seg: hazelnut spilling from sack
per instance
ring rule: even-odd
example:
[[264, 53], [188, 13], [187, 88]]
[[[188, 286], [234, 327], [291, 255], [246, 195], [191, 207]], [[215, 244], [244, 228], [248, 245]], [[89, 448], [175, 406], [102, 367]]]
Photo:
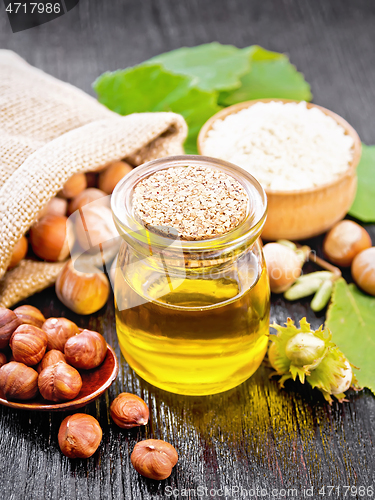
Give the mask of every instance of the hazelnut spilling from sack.
[[182, 145], [187, 133], [187, 128], [183, 118], [175, 113], [139, 113], [121, 117], [103, 106], [83, 92], [32, 67], [13, 52], [0, 49], [0, 242], [0, 305], [8, 307], [54, 283], [65, 262], [44, 262], [37, 259], [24, 259], [12, 269], [8, 270], [15, 245], [35, 222], [43, 209], [74, 174], [98, 171], [108, 164], [123, 159], [135, 166], [152, 159], [182, 153]]

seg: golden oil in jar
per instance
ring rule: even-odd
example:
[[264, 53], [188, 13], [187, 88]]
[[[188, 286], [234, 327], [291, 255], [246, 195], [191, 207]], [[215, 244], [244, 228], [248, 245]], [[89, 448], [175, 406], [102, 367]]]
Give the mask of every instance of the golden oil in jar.
[[185, 279], [174, 290], [170, 290], [171, 278], [156, 276], [146, 266], [137, 273], [137, 279], [128, 280], [120, 262], [117, 268], [115, 284], [115, 297], [127, 302], [124, 306], [140, 302], [137, 306], [120, 310], [116, 303], [117, 332], [121, 350], [128, 363], [141, 377], [156, 386], [171, 392], [190, 395], [214, 394], [235, 387], [251, 376], [259, 366], [264, 357], [267, 348], [269, 324], [269, 283], [265, 267], [254, 262], [254, 284], [241, 291], [241, 280], [233, 278], [207, 278]]

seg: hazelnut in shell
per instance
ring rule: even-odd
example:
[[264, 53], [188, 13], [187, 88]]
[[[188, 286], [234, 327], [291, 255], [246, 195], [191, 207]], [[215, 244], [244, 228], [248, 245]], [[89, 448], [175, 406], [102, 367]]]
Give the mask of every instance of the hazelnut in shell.
[[104, 206], [109, 207], [109, 198], [107, 194], [99, 189], [95, 188], [88, 188], [83, 191], [77, 196], [71, 200], [68, 206], [68, 211], [69, 215], [80, 209], [84, 206], [89, 204], [95, 201], [102, 199], [102, 201], [98, 202], [98, 206]]
[[39, 373], [49, 366], [56, 364], [61, 361], [66, 363], [66, 360], [65, 355], [59, 350], [53, 349], [51, 350], [46, 352], [44, 356], [39, 364], [37, 368], [38, 373]]
[[65, 264], [57, 279], [55, 287], [56, 293], [61, 302], [73, 311], [79, 314], [87, 315], [96, 312], [104, 306], [107, 301], [110, 289], [109, 281], [104, 273], [97, 271], [86, 273], [81, 272], [75, 269], [72, 259]]
[[42, 325], [42, 329], [46, 332], [48, 340], [47, 345], [47, 350], [58, 350], [63, 352], [66, 341], [71, 337], [79, 333], [80, 331], [79, 327], [73, 322], [63, 317], [59, 318], [55, 318], [51, 317], [46, 320]]
[[7, 362], [7, 358], [5, 354], [1, 352], [0, 353], [0, 367], [6, 364]]
[[6, 308], [0, 307], [0, 349], [4, 349], [8, 347], [10, 338], [15, 330], [22, 324], [20, 320], [17, 316], [12, 310]]
[[34, 252], [38, 257], [47, 261], [55, 262], [64, 260], [69, 256], [70, 250], [70, 245], [73, 246], [74, 237], [73, 228], [68, 222], [67, 217], [50, 214], [47, 214], [32, 226], [30, 230], [30, 243]]
[[81, 333], [70, 338], [66, 343], [64, 348], [64, 352], [67, 362], [76, 368], [81, 369], [93, 369], [100, 365], [105, 359], [107, 351], [107, 344], [103, 336], [97, 332], [89, 330], [83, 330]]
[[144, 400], [134, 394], [128, 393], [122, 393], [114, 399], [110, 407], [110, 411], [111, 417], [118, 426], [122, 428], [127, 429], [147, 424], [149, 417], [149, 410]]
[[356, 284], [363, 290], [370, 295], [375, 296], [375, 247], [371, 247], [363, 251], [357, 255], [352, 262], [351, 271], [352, 276]]
[[61, 195], [65, 198], [73, 198], [83, 191], [87, 186], [87, 181], [85, 173], [78, 173], [72, 175], [65, 183], [61, 192]]
[[96, 187], [97, 183], [97, 173], [92, 171], [93, 172], [86, 172], [85, 174], [86, 178], [87, 188]]
[[8, 265], [8, 269], [12, 269], [13, 268], [26, 256], [28, 248], [28, 242], [25, 236], [22, 236], [18, 241], [14, 247], [11, 259]]
[[43, 398], [50, 401], [59, 402], [71, 400], [75, 398], [80, 392], [82, 385], [82, 380], [78, 371], [73, 367], [61, 361], [53, 365], [48, 366], [40, 372], [38, 379], [39, 390]]
[[131, 455], [131, 461], [133, 466], [138, 473], [148, 478], [156, 480], [163, 480], [169, 477], [178, 460], [178, 455], [174, 447], [170, 444], [161, 440], [148, 439], [144, 441], [138, 442], [135, 446]]
[[14, 359], [18, 362], [23, 363], [28, 366], [33, 366], [39, 363], [42, 359], [45, 353], [47, 346], [47, 334], [42, 330], [32, 325], [22, 324], [15, 330], [10, 339], [9, 343]]
[[38, 373], [32, 368], [22, 363], [13, 361], [3, 365], [0, 369], [0, 389], [4, 396], [8, 399], [26, 400], [34, 398], [38, 392]]
[[93, 417], [89, 415], [81, 413], [76, 413], [76, 414], [66, 417], [61, 424], [58, 435], [58, 440], [59, 446], [63, 454], [70, 458], [89, 458], [95, 453], [102, 439], [102, 430], [97, 420]]
[[125, 161], [118, 161], [109, 165], [104, 171], [99, 174], [98, 187], [103, 191], [108, 194], [112, 194], [113, 191], [118, 182], [127, 174], [133, 170], [133, 167]]
[[267, 267], [270, 284], [270, 288], [273, 293], [282, 293], [289, 289], [301, 274], [302, 267], [302, 263], [301, 259], [293, 249], [279, 243], [268, 243], [263, 247], [263, 251]]
[[21, 324], [29, 324], [41, 328], [44, 322], [45, 322], [45, 318], [41, 311], [35, 307], [30, 305], [24, 305], [18, 307], [13, 311], [19, 319]]
[[66, 216], [67, 212], [68, 203], [66, 199], [57, 197], [55, 197], [51, 199], [39, 213], [38, 215], [38, 219], [40, 219], [46, 215], [49, 214], [49, 215]]
[[79, 213], [75, 218], [74, 229], [77, 240], [81, 248], [86, 251], [97, 252], [100, 244], [102, 250], [113, 246], [114, 242], [118, 240], [119, 235], [113, 220], [112, 213], [109, 207], [104, 205], [99, 200], [95, 203], [87, 205], [80, 209]]
[[332, 229], [327, 234], [323, 243], [323, 250], [325, 255], [329, 261], [339, 266], [344, 267], [350, 266], [355, 256], [362, 251], [371, 247], [372, 244], [370, 235], [366, 230], [354, 221], [347, 220], [343, 220], [334, 225]]

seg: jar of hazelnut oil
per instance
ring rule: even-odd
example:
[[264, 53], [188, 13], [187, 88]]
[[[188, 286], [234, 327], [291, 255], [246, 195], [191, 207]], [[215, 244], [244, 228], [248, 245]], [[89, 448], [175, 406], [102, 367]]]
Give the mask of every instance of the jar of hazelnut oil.
[[118, 258], [115, 281], [116, 323], [121, 350], [130, 366], [145, 380], [158, 387], [171, 392], [188, 395], [207, 395], [221, 392], [237, 386], [253, 374], [262, 361], [267, 349], [270, 301], [269, 283], [259, 239], [266, 217], [266, 196], [260, 184], [249, 174], [240, 168], [227, 162], [207, 157], [186, 155], [169, 157], [150, 162], [135, 169], [118, 184], [112, 196], [112, 208], [116, 225], [123, 241]]

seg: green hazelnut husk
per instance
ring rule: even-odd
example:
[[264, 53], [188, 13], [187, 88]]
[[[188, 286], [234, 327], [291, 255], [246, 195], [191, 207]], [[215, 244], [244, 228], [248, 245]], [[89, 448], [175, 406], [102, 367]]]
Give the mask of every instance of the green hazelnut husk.
[[277, 330], [277, 335], [270, 335], [271, 343], [268, 354], [269, 362], [275, 371], [274, 375], [280, 375], [279, 384], [281, 388], [287, 379], [298, 379], [303, 383], [307, 381], [312, 387], [320, 390], [328, 402], [332, 402], [332, 395], [336, 397], [340, 402], [345, 401], [345, 393], [350, 387], [358, 390], [358, 385], [353, 372], [352, 367], [345, 356], [331, 340], [332, 336], [330, 331], [322, 326], [316, 331], [311, 330], [310, 325], [304, 317], [300, 320], [300, 329], [295, 326], [294, 322], [289, 317], [285, 327], [276, 324], [270, 325]]

